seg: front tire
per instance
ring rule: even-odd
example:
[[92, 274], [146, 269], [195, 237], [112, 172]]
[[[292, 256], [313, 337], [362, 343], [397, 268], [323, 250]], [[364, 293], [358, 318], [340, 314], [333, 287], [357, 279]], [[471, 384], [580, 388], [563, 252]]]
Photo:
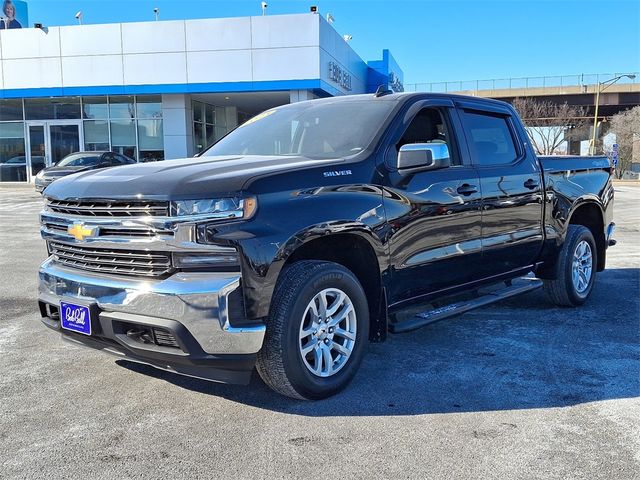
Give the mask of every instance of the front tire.
[[552, 302], [560, 306], [578, 306], [584, 303], [589, 296], [594, 285], [597, 261], [597, 251], [593, 236], [589, 229], [580, 225], [569, 225], [564, 244], [559, 254], [556, 265], [556, 278], [552, 280], [544, 280], [544, 289]]
[[261, 377], [267, 385], [277, 392], [296, 399], [315, 400], [331, 396], [345, 388], [355, 375], [363, 356], [368, 338], [369, 320], [367, 299], [362, 287], [353, 273], [341, 265], [330, 262], [312, 261], [298, 261], [287, 267], [282, 273], [275, 290], [269, 316], [267, 320], [267, 330], [264, 344], [258, 355], [256, 367]]

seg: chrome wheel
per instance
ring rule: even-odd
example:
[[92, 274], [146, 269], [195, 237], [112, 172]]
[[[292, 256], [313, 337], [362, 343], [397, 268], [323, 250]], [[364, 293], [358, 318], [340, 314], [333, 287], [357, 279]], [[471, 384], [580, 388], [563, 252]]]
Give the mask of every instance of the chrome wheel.
[[572, 267], [572, 279], [574, 287], [577, 293], [582, 294], [588, 289], [592, 275], [593, 263], [593, 257], [591, 248], [588, 242], [583, 240], [578, 243], [574, 252]]
[[339, 289], [331, 288], [323, 290], [313, 297], [307, 306], [303, 315], [299, 333], [299, 350], [305, 365], [310, 372], [319, 377], [330, 377], [344, 367], [353, 352], [356, 339], [357, 322], [355, 310], [351, 300], [346, 293]]

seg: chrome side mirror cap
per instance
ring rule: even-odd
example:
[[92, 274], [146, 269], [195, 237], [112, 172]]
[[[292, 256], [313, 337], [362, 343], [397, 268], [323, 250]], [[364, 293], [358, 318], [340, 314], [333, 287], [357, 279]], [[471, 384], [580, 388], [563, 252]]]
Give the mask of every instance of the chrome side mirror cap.
[[451, 165], [450, 155], [448, 147], [446, 143], [418, 143], [414, 144], [406, 144], [401, 147], [398, 156], [397, 167], [400, 173], [407, 173], [445, 168]]

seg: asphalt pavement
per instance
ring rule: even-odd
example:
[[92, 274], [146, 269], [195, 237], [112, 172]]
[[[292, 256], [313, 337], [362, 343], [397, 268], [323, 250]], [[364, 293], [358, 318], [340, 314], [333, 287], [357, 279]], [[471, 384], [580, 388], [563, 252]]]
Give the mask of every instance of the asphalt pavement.
[[371, 344], [358, 376], [346, 391], [328, 400], [313, 403], [290, 400], [272, 393], [256, 375], [249, 386], [228, 386], [177, 376], [62, 342], [58, 334], [41, 325], [36, 300], [38, 265], [47, 255], [38, 230], [39, 197], [29, 188], [0, 187], [0, 478], [48, 479], [65, 478], [117, 479], [130, 478], [256, 478], [585, 479], [640, 479], [640, 185], [618, 184], [616, 190], [617, 245], [609, 250], [608, 269], [599, 275], [591, 299], [580, 309], [553, 307], [540, 290], [405, 334], [391, 336], [385, 344]]

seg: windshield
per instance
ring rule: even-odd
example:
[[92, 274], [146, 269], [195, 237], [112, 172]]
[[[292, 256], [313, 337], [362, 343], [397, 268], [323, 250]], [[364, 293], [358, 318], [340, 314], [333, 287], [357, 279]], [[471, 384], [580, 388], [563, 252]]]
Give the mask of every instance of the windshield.
[[99, 163], [101, 158], [101, 154], [73, 154], [69, 155], [56, 164], [56, 166], [66, 166], [70, 167], [85, 166], [94, 166]]
[[280, 107], [266, 111], [254, 117], [223, 138], [202, 154], [203, 156], [228, 155], [282, 155], [303, 156], [315, 159], [328, 159], [354, 155], [366, 149], [372, 142], [396, 103], [389, 101], [372, 101], [314, 101]]

